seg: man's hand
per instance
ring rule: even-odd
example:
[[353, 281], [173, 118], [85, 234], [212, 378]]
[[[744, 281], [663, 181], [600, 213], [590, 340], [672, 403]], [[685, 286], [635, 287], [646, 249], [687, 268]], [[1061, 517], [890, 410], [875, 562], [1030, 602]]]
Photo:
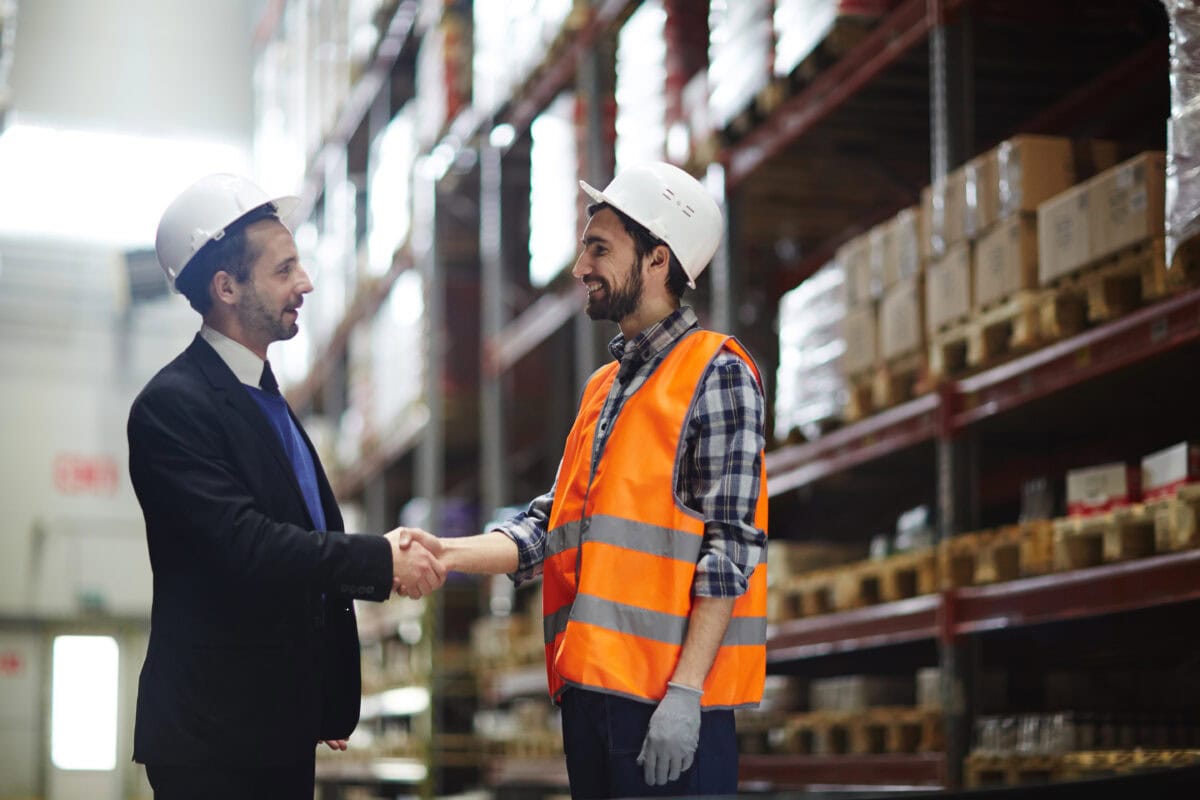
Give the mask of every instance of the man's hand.
[[[393, 573], [393, 588], [397, 593], [404, 594], [413, 599], [417, 599], [444, 585], [446, 571], [439, 559], [441, 552], [440, 542], [433, 536], [417, 529], [400, 527], [384, 535], [392, 545]], [[432, 552], [423, 542], [428, 542], [436, 552]]]
[[324, 744], [332, 750], [337, 751], [346, 751], [348, 748], [348, 740], [322, 740]]
[[643, 765], [645, 782], [649, 785], [662, 785], [675, 780], [692, 765], [699, 738], [702, 690], [671, 682], [666, 694], [651, 717], [647, 734], [641, 752], [638, 757], [638, 763]]

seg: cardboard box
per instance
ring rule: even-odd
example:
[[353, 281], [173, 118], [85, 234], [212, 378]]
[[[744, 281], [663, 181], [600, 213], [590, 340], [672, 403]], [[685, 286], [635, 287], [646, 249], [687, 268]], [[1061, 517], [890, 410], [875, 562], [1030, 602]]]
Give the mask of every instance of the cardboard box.
[[879, 298], [882, 291], [882, 278], [873, 271], [869, 234], [863, 234], [848, 241], [837, 251], [837, 260], [841, 264], [845, 274], [845, 279], [847, 302], [852, 305], [862, 305]]
[[972, 243], [962, 242], [949, 249], [943, 260], [930, 264], [926, 272], [926, 311], [927, 329], [930, 334], [936, 333], [947, 325], [968, 316], [972, 307], [972, 270], [971, 263]]
[[922, 210], [920, 206], [914, 206], [899, 212], [891, 222], [890, 249], [885, 253], [886, 259], [883, 265], [883, 284], [886, 289], [904, 279], [920, 273], [926, 260], [925, 241], [922, 237]]
[[1090, 237], [1091, 259], [1098, 259], [1145, 240], [1163, 236], [1165, 232], [1164, 213], [1165, 189], [1165, 156], [1163, 152], [1151, 151], [1142, 154], [1089, 180]]
[[879, 344], [881, 358], [887, 360], [923, 350], [925, 346], [924, 303], [923, 276], [919, 275], [899, 282], [885, 292], [879, 311]]
[[1033, 212], [1044, 202], [1092, 176], [1116, 164], [1118, 151], [1115, 143], [1101, 140], [1073, 141], [1067, 138], [1033, 135], [1020, 135], [1001, 143], [994, 151], [997, 165], [995, 191], [999, 219], [1021, 211]]
[[965, 168], [958, 168], [940, 181], [922, 190], [922, 212], [927, 228], [926, 250], [933, 259], [942, 256], [948, 248], [966, 238], [965, 224], [966, 206], [966, 177]]
[[966, 163], [964, 171], [965, 189], [965, 209], [964, 228], [966, 236], [973, 240], [978, 238], [994, 224], [999, 217], [998, 168], [998, 152], [994, 149]]
[[1128, 505], [1140, 499], [1140, 470], [1132, 468], [1122, 462], [1118, 462], [1087, 468], [1072, 470], [1067, 473], [1067, 499], [1068, 513], [1073, 516], [1097, 513]]
[[842, 332], [847, 346], [842, 359], [842, 371], [848, 376], [855, 376], [874, 368], [879, 360], [877, 313], [874, 302], [865, 305], [848, 308], [842, 323]]
[[1088, 183], [1067, 191], [1040, 205], [1037, 212], [1039, 283], [1044, 285], [1085, 265], [1091, 259], [1089, 200], [1090, 196]]
[[1038, 287], [1038, 243], [1036, 214], [1020, 213], [1001, 222], [979, 240], [975, 247], [973, 308], [979, 309], [999, 302], [1019, 291]]
[[871, 275], [878, 278], [881, 294], [893, 281], [889, 282], [887, 264], [896, 260], [894, 229], [893, 220], [889, 220], [872, 228], [867, 235], [869, 242], [871, 265]]
[[1189, 442], [1183, 442], [1143, 457], [1141, 465], [1141, 482], [1143, 497], [1146, 502], [1173, 495], [1180, 486], [1197, 481], [1200, 477], [1200, 444]]

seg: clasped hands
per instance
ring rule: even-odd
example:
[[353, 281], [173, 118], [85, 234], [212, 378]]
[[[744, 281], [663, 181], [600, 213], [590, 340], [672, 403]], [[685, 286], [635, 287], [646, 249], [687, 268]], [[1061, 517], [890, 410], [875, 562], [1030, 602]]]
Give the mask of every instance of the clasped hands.
[[393, 589], [395, 593], [418, 599], [441, 587], [445, 581], [447, 571], [441, 560], [444, 548], [440, 540], [431, 534], [416, 528], [399, 527], [385, 534], [392, 548], [393, 576]]

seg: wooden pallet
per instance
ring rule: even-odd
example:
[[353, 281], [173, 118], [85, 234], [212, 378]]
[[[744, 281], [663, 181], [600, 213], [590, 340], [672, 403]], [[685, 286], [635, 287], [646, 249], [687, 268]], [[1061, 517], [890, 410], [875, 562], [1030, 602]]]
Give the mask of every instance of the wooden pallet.
[[1155, 553], [1155, 518], [1139, 503], [1107, 512], [1090, 516], [1062, 518], [1054, 521], [1054, 568], [1061, 571], [1144, 557]]
[[963, 778], [967, 789], [1000, 786], [1011, 786], [1048, 783], [1062, 779], [1064, 772], [1064, 758], [1060, 755], [1019, 755], [1015, 754], [997, 755], [973, 753], [964, 760]]
[[887, 707], [851, 712], [823, 711], [795, 714], [786, 718], [771, 740], [771, 752], [806, 755], [824, 755], [934, 752], [944, 750], [942, 715], [937, 711], [905, 707]]
[[931, 389], [927, 354], [923, 351], [907, 354], [884, 362], [875, 372], [872, 387], [872, 400], [876, 409], [881, 410], [915, 398]]
[[862, 561], [838, 567], [819, 570], [792, 578], [781, 590], [783, 594], [783, 612], [791, 618], [807, 617], [894, 601], [932, 593], [937, 590], [935, 552], [933, 547], [918, 551], [894, 555], [885, 559]]
[[1153, 516], [1154, 528], [1155, 551], [1161, 553], [1172, 552], [1200, 547], [1200, 483], [1181, 486], [1174, 496], [1145, 504], [1146, 511]]
[[938, 547], [939, 569], [943, 589], [982, 585], [1052, 572], [1053, 560], [1053, 523], [1046, 520], [1002, 527], [997, 529], [959, 535], [942, 542]]
[[931, 336], [929, 352], [930, 373], [934, 378], [955, 377], [995, 365], [1081, 331], [1085, 325], [1085, 307], [1069, 293], [1065, 296], [1055, 291], [1023, 290], [976, 311], [972, 317], [947, 327]]
[[1065, 754], [1063, 758], [1063, 778], [1069, 780], [1096, 778], [1145, 770], [1179, 767], [1200, 763], [1200, 750], [1150, 750], [1137, 749], [1129, 750], [1077, 752]]
[[1124, 315], [1144, 304], [1168, 295], [1171, 285], [1166, 271], [1164, 240], [1160, 237], [1144, 241], [1086, 265], [1067, 275], [1060, 276], [1049, 283], [1061, 303], [1072, 302], [1082, 304], [1086, 311], [1087, 322], [1094, 324], [1105, 322]]
[[1184, 766], [1200, 762], [1200, 750], [1136, 750], [1082, 751], [1059, 754], [1008, 754], [1000, 755], [973, 753], [964, 760], [964, 783], [970, 789], [997, 786], [1015, 786], [1102, 777], [1145, 770]]
[[906, 354], [887, 361], [868, 371], [847, 377], [848, 399], [842, 414], [846, 422], [853, 422], [912, 399], [931, 390], [933, 385], [930, 376], [928, 354], [923, 351]]

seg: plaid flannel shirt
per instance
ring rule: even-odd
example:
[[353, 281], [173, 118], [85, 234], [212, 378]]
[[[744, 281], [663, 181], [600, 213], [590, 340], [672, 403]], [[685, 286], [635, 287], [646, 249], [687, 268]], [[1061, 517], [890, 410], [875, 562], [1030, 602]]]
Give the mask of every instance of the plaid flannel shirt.
[[[705, 533], [692, 589], [693, 595], [705, 597], [735, 597], [742, 594], [766, 544], [766, 533], [753, 525], [762, 465], [760, 455], [764, 445], [764, 402], [758, 382], [746, 363], [729, 351], [721, 351], [707, 370], [687, 425], [675, 493], [682, 504], [705, 519]], [[628, 397], [638, 390], [680, 338], [699, 324], [693, 309], [684, 306], [627, 342], [620, 333], [609, 344], [609, 350], [622, 365], [602, 410], [592, 458], [597, 463], [612, 425]], [[518, 584], [541, 574], [547, 531], [554, 495], [554, 488], [531, 502], [527, 509], [496, 528], [511, 537], [519, 548], [518, 569], [509, 576]]]

